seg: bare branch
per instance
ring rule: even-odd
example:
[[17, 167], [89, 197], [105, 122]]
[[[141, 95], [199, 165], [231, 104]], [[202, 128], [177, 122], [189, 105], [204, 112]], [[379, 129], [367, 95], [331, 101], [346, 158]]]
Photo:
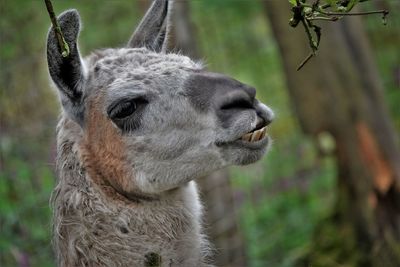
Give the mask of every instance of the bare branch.
[[44, 0], [46, 5], [46, 7], [50, 17], [58, 42], [60, 49], [60, 51], [63, 57], [68, 57], [70, 53], [70, 50], [68, 45], [66, 41], [65, 40], [60, 27], [58, 23], [57, 19], [55, 15], [51, 1], [52, 0]]

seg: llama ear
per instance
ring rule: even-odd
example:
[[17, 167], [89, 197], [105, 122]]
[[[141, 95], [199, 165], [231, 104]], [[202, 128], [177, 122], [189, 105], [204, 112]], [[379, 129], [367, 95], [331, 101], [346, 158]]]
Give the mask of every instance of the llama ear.
[[60, 15], [57, 19], [65, 40], [69, 46], [70, 54], [66, 57], [62, 56], [54, 27], [51, 27], [48, 34], [47, 43], [47, 57], [50, 76], [59, 90], [62, 104], [64, 109], [68, 114], [69, 116], [80, 124], [82, 124], [83, 119], [82, 90], [84, 79], [84, 75], [83, 66], [77, 45], [77, 40], [80, 29], [80, 16], [76, 10], [67, 10]]
[[167, 38], [169, 19], [169, 15], [172, 5], [173, 0], [154, 0], [151, 6], [130, 39], [127, 46], [132, 48], [137, 47], [145, 47], [154, 51], [159, 52], [165, 50], [167, 46]]

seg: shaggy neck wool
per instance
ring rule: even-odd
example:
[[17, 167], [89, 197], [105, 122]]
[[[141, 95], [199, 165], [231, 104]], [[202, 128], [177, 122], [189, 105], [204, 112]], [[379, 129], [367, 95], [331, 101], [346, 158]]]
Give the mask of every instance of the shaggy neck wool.
[[107, 184], [98, 184], [91, 177], [84, 165], [80, 162], [81, 152], [79, 144], [82, 138], [81, 130], [78, 125], [66, 118], [62, 118], [58, 126], [58, 156], [57, 160], [58, 180], [52, 197], [54, 228], [54, 244], [59, 266], [207, 266], [206, 261], [208, 254], [207, 243], [203, 237], [200, 225], [201, 207], [194, 181], [182, 187], [160, 195], [158, 199], [147, 200], [139, 197], [134, 201], [130, 201], [127, 197], [120, 195]]

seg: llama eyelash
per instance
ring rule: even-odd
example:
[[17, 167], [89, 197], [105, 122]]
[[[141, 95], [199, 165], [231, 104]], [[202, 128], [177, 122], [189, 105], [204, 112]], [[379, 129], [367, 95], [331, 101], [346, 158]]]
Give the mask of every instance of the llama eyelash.
[[131, 116], [127, 119], [122, 122], [122, 125], [118, 125], [120, 129], [121, 129], [123, 133], [130, 133], [140, 128], [141, 123], [142, 124], [140, 115], [139, 113], [139, 117], [136, 113], [135, 115]]

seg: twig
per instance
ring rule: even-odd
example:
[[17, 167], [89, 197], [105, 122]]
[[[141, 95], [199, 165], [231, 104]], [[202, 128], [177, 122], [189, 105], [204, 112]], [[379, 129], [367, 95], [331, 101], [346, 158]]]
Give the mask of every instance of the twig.
[[390, 13], [389, 12], [388, 10], [381, 10], [365, 12], [355, 12], [351, 13], [333, 12], [327, 12], [320, 10], [319, 11], [320, 13], [325, 15], [332, 16], [357, 16], [375, 14], [381, 14], [385, 16], [386, 16]]
[[57, 19], [55, 15], [51, 1], [52, 0], [44, 0], [46, 5], [46, 7], [50, 17], [58, 42], [60, 49], [60, 51], [63, 57], [68, 57], [70, 53], [70, 50], [68, 45], [66, 41], [65, 40], [60, 27], [58, 23]]
[[[302, 62], [299, 66], [298, 65], [297, 71], [301, 70], [304, 65], [314, 56], [315, 56], [319, 46], [321, 37], [321, 28], [315, 25], [312, 25], [307, 19], [307, 21], [303, 18], [302, 17], [301, 21], [304, 27], [309, 40], [312, 51]], [[315, 41], [312, 35], [310, 30], [310, 26], [313, 27], [315, 33], [317, 38], [317, 41]]]
[[302, 63], [298, 66], [297, 71], [301, 70], [304, 66], [315, 54], [316, 53], [312, 52], [302, 61]]
[[312, 49], [314, 53], [315, 53], [315, 52], [317, 48], [317, 46], [310, 31], [309, 27], [304, 19], [301, 20], [301, 21], [303, 25], [309, 40], [310, 46]]
[[325, 21], [336, 21], [340, 18], [336, 17], [309, 17], [311, 18], [306, 18], [310, 21], [318, 21], [316, 20]]

